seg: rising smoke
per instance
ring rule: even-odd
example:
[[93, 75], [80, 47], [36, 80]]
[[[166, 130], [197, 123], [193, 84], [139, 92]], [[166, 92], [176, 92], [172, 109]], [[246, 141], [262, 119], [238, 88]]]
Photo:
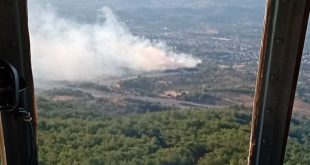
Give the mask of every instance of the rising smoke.
[[37, 4], [32, 4], [29, 11], [29, 19], [32, 57], [34, 76], [37, 79], [70, 80], [87, 80], [101, 78], [105, 76], [116, 76], [124, 74], [125, 70], [144, 71], [172, 69], [183, 67], [194, 67], [201, 61], [187, 54], [174, 53], [169, 47], [162, 42], [156, 41], [152, 41], [148, 39], [136, 36], [131, 33], [124, 23], [119, 20], [115, 15], [112, 10], [107, 7], [102, 8], [98, 17], [102, 23], [90, 24], [83, 24], [61, 17], [51, 9]]

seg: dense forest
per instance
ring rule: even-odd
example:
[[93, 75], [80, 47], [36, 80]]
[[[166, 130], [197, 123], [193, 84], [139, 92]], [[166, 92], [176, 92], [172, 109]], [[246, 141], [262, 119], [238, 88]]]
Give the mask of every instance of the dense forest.
[[[182, 110], [174, 109], [155, 111], [140, 113], [115, 114], [114, 116], [103, 114], [98, 106], [98, 102], [64, 101], [58, 101], [42, 98], [38, 98], [39, 124], [39, 156], [41, 165], [50, 164], [62, 164], [83, 165], [87, 164], [98, 165], [154, 165], [220, 165], [224, 164], [239, 165], [246, 164], [247, 160], [248, 148], [250, 132], [250, 111], [241, 109], [240, 107], [221, 109], [184, 109]], [[310, 164], [310, 121], [306, 118], [293, 119], [286, 156], [285, 164], [298, 165]]]

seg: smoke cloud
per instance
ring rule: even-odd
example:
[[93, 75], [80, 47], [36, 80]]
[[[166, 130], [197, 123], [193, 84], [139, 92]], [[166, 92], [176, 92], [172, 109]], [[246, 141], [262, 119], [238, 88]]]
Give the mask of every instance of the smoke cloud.
[[83, 24], [60, 16], [50, 8], [44, 7], [37, 4], [32, 4], [29, 10], [29, 19], [32, 59], [34, 75], [35, 79], [66, 80], [88, 80], [101, 78], [107, 76], [119, 76], [126, 73], [125, 70], [142, 71], [161, 70], [185, 67], [194, 67], [201, 61], [191, 55], [173, 52], [165, 43], [158, 41], [154, 41], [133, 35], [123, 22], [118, 19], [110, 8], [103, 7], [98, 17], [98, 23], [92, 24]]

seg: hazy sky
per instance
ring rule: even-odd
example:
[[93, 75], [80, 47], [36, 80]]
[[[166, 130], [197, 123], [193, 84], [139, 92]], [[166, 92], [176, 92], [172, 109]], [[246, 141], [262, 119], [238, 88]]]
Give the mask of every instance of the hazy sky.
[[[129, 8], [150, 7], [155, 7], [168, 8], [181, 7], [202, 8], [218, 6], [236, 6], [259, 7], [264, 7], [266, 1], [262, 0], [86, 0], [88, 1], [82, 0], [40, 0], [40, 3], [49, 3], [59, 5], [59, 6], [64, 5], [79, 5], [90, 6], [95, 5], [93, 6], [104, 5], [109, 6], [117, 9], [118, 8]], [[31, 3], [35, 0], [31, 0], [29, 2]]]

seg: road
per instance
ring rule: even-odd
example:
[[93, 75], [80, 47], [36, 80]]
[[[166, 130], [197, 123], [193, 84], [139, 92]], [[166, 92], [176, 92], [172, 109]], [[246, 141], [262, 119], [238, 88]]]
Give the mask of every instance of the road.
[[100, 91], [92, 89], [72, 88], [71, 89], [79, 90], [85, 93], [88, 93], [97, 98], [111, 98], [130, 99], [143, 101], [155, 103], [160, 103], [164, 106], [174, 107], [183, 108], [189, 108], [193, 107], [200, 108], [218, 108], [219, 106], [212, 105], [206, 104], [202, 104], [186, 101], [179, 100], [167, 98], [155, 97], [145, 96], [141, 96], [130, 94], [117, 93], [113, 92]]

